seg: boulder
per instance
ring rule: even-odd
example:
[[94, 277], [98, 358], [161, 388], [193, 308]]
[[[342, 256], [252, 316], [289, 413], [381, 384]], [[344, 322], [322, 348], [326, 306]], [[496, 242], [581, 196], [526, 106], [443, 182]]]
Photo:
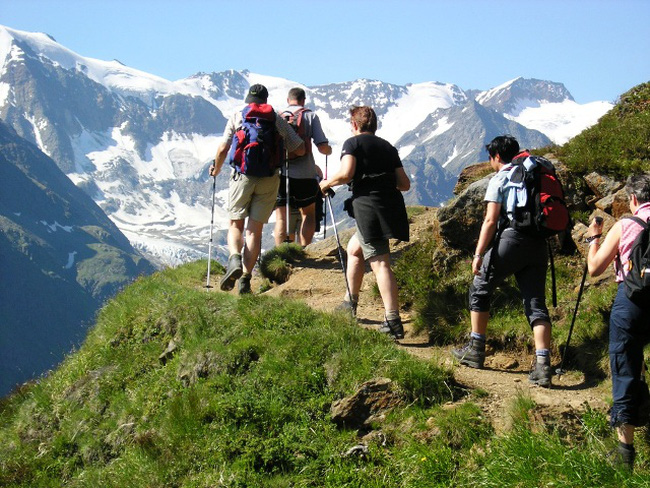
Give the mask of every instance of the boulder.
[[485, 209], [484, 198], [491, 175], [471, 184], [457, 197], [451, 200], [448, 205], [439, 209], [437, 215], [439, 222], [438, 232], [441, 239], [452, 248], [473, 252], [480, 230], [484, 216]]
[[613, 201], [611, 207], [611, 214], [617, 219], [626, 214], [630, 214], [630, 202], [629, 197], [625, 189], [623, 188], [616, 192], [613, 196]]
[[394, 391], [393, 382], [387, 378], [376, 378], [362, 384], [358, 391], [351, 396], [343, 398], [332, 403], [330, 410], [332, 421], [341, 427], [348, 427], [355, 428], [362, 427], [370, 418], [376, 418], [377, 414], [393, 408], [401, 404], [401, 400], [398, 394]]
[[600, 199], [613, 194], [622, 188], [624, 184], [613, 179], [595, 172], [593, 172], [584, 176], [584, 180], [593, 193]]

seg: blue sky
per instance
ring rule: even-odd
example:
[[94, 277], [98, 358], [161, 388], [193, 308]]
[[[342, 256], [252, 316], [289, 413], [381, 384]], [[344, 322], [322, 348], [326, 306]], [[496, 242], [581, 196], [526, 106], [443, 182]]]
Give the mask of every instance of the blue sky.
[[201, 71], [208, 72], [239, 69], [286, 78], [309, 86], [366, 78], [401, 84], [435, 81], [455, 84], [464, 89], [487, 89], [519, 76], [563, 82], [579, 103], [601, 100], [613, 101], [622, 93], [641, 82], [650, 81], [650, 0], [397, 0], [239, 1], [179, 0], [0, 0], [0, 23], [19, 30], [47, 32], [65, 46], [82, 55], [105, 60], [117, 59], [125, 64], [174, 81]]

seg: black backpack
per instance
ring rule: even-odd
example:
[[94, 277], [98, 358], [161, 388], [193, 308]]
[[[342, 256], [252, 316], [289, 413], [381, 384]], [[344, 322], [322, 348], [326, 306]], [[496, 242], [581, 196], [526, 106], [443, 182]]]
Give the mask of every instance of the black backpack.
[[647, 308], [650, 300], [650, 226], [639, 217], [633, 216], [628, 218], [634, 221], [644, 228], [639, 234], [633, 243], [627, 263], [621, 263], [627, 273], [625, 274], [624, 283], [626, 295], [632, 302], [641, 307]]

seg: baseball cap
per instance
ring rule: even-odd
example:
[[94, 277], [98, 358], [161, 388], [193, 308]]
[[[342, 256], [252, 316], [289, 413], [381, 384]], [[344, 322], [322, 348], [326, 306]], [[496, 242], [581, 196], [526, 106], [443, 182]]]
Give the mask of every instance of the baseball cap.
[[258, 84], [253, 84], [250, 88], [247, 96], [244, 103], [255, 103], [259, 104], [266, 103], [268, 98], [268, 91], [264, 85]]

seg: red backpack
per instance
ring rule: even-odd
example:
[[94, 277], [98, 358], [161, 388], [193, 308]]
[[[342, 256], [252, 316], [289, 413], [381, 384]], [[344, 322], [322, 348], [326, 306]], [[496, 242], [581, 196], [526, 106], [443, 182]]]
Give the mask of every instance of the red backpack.
[[[311, 151], [311, 141], [310, 136], [306, 133], [306, 129], [303, 120], [305, 112], [310, 112], [312, 110], [302, 107], [294, 112], [287, 110], [282, 113], [282, 116], [294, 130], [304, 142], [305, 154], [309, 154]], [[290, 160], [298, 157], [294, 152], [290, 152], [288, 156]]]
[[546, 158], [531, 155], [527, 152], [522, 152], [512, 160], [508, 176], [508, 185], [514, 188], [514, 203], [510, 198], [506, 205], [506, 211], [510, 222], [510, 226], [526, 233], [546, 238], [566, 230], [570, 224], [569, 212], [566, 205], [564, 191], [553, 164]]

